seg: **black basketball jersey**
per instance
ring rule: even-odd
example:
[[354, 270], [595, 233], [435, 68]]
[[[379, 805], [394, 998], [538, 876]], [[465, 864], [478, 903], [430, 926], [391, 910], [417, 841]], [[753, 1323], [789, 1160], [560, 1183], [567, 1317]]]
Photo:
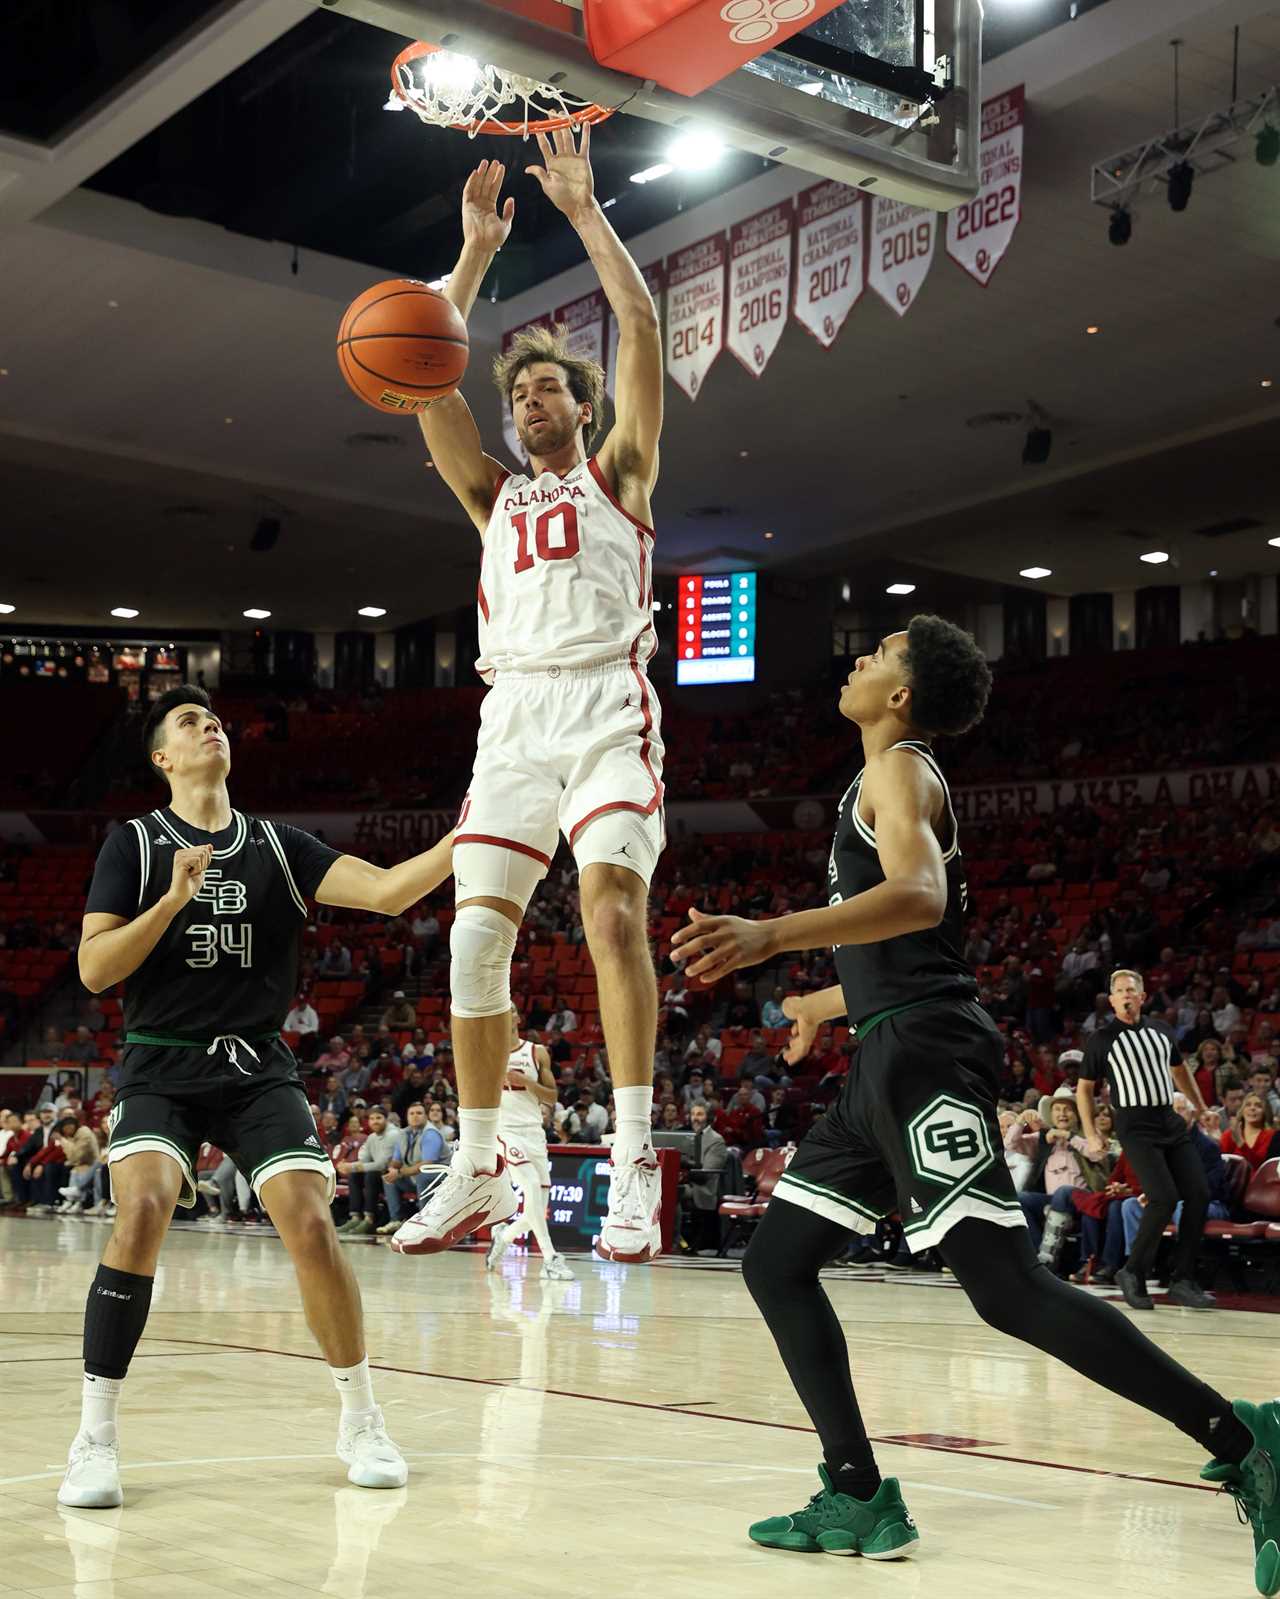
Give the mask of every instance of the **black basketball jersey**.
[[130, 821], [108, 837], [99, 854], [85, 910], [135, 918], [163, 898], [171, 886], [174, 850], [211, 843], [214, 853], [198, 894], [176, 915], [147, 959], [125, 982], [124, 1021], [126, 1034], [144, 1033], [176, 1040], [206, 1041], [230, 1033], [249, 1039], [280, 1030], [295, 993], [300, 936], [307, 914], [306, 902], [340, 854], [304, 831], [233, 811], [229, 828], [210, 834], [180, 819], [167, 808]]
[[[958, 839], [958, 830], [946, 782], [929, 747], [920, 741], [903, 740], [891, 748], [910, 750], [927, 762], [943, 786], [948, 824], [943, 849], [947, 886], [946, 909], [938, 926], [872, 943], [835, 946], [833, 953], [851, 1024], [856, 1026], [893, 1009], [931, 999], [975, 1000], [978, 992], [974, 976], [962, 957], [962, 920], [967, 907], [967, 888]], [[884, 882], [874, 831], [858, 811], [863, 772], [859, 772], [841, 799], [828, 870], [829, 904], [837, 904]]]

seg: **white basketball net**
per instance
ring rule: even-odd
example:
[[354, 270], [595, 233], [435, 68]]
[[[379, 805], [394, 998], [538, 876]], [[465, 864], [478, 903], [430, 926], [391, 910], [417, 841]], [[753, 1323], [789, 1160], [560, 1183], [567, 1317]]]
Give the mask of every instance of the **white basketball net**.
[[[411, 108], [425, 124], [450, 127], [472, 124], [466, 131], [473, 139], [483, 122], [499, 119], [520, 126], [522, 137], [528, 138], [529, 124], [551, 116], [570, 118], [593, 104], [540, 81], [448, 51], [439, 50], [396, 67], [397, 92], [393, 91], [384, 109], [395, 111]], [[522, 114], [512, 115], [509, 109], [522, 104]]]

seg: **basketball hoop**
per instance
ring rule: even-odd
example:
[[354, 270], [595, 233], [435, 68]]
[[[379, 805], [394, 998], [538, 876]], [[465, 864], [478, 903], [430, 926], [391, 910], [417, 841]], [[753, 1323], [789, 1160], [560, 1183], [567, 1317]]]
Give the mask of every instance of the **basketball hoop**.
[[[567, 127], [599, 123], [613, 114], [613, 109], [583, 100], [552, 85], [419, 41], [408, 46], [396, 57], [391, 70], [392, 95], [385, 109], [412, 109], [424, 123], [465, 131], [473, 138], [480, 133], [524, 137]], [[507, 120], [495, 114], [522, 101], [524, 117]]]

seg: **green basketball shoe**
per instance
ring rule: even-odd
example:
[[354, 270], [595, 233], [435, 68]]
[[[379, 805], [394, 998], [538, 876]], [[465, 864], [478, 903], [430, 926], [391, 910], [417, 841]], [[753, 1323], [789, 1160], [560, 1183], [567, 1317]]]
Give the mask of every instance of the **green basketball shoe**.
[[1254, 1437], [1254, 1448], [1240, 1465], [1213, 1460], [1200, 1473], [1203, 1480], [1219, 1484], [1234, 1497], [1241, 1520], [1252, 1526], [1255, 1552], [1255, 1583], [1258, 1593], [1269, 1599], [1280, 1593], [1280, 1399], [1257, 1405], [1242, 1400], [1233, 1402], [1232, 1410]]
[[748, 1537], [761, 1546], [797, 1552], [860, 1555], [870, 1559], [891, 1559], [906, 1556], [920, 1543], [919, 1533], [905, 1505], [897, 1479], [884, 1479], [873, 1498], [866, 1502], [836, 1491], [825, 1466], [818, 1467], [823, 1489], [812, 1497], [805, 1508], [790, 1515], [772, 1517], [749, 1526]]

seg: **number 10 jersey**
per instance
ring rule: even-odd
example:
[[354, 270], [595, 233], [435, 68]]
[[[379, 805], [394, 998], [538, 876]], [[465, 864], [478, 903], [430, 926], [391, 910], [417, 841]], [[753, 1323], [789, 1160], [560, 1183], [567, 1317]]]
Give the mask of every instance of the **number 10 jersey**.
[[485, 536], [478, 596], [479, 617], [477, 670], [487, 683], [501, 670], [579, 667], [622, 655], [641, 671], [657, 647], [652, 622], [652, 530], [622, 509], [594, 455], [561, 477], [548, 470], [535, 478], [513, 473], [499, 479]]

